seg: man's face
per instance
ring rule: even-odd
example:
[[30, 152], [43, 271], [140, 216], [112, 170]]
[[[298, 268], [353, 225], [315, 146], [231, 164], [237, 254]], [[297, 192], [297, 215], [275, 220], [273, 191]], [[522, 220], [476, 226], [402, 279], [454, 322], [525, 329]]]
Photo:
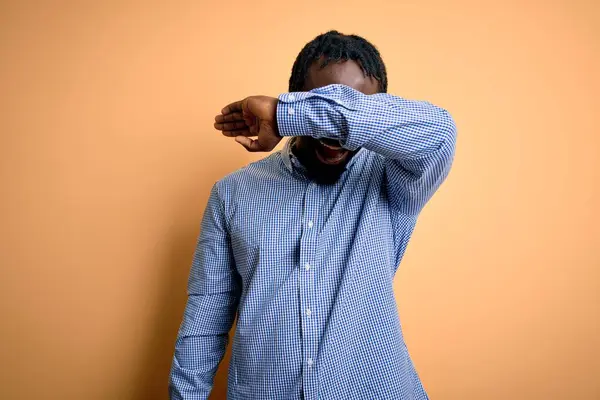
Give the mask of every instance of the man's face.
[[[296, 148], [294, 153], [305, 167], [310, 178], [321, 184], [332, 184], [336, 182], [344, 171], [347, 164], [357, 151], [351, 152], [342, 148], [338, 141], [327, 139], [318, 140], [311, 137], [302, 136], [296, 139]], [[371, 77], [366, 77], [357, 62], [351, 60], [337, 63], [333, 62], [320, 70], [321, 59], [311, 65], [303, 90], [307, 91], [332, 84], [342, 84], [353, 88], [367, 95], [378, 93], [379, 85], [377, 80]]]

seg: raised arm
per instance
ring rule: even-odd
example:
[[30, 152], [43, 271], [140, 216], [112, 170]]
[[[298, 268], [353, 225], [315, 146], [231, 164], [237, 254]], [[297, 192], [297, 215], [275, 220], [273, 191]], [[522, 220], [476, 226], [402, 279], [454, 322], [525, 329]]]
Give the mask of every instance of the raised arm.
[[335, 84], [305, 92], [282, 94], [279, 98], [277, 113], [278, 133], [282, 136], [311, 136], [315, 138], [329, 138], [339, 140], [344, 148], [352, 150], [362, 147], [382, 155], [386, 165], [386, 182], [392, 206], [411, 214], [416, 214], [430, 198], [446, 177], [451, 166], [455, 150], [456, 130], [453, 120], [447, 111], [429, 103], [409, 100], [383, 93], [371, 95], [366, 95], [350, 87]]
[[249, 151], [271, 151], [284, 136], [310, 136], [318, 139], [322, 138], [337, 139], [348, 151], [363, 147], [384, 156], [387, 189], [392, 207], [404, 213], [416, 215], [445, 179], [450, 169], [455, 152], [456, 128], [453, 120], [446, 110], [426, 102], [414, 101], [383, 93], [367, 95], [345, 85], [333, 84], [306, 92], [285, 93], [276, 98], [261, 96], [252, 96], [229, 105], [215, 119], [215, 128], [221, 130], [225, 136], [233, 137]]

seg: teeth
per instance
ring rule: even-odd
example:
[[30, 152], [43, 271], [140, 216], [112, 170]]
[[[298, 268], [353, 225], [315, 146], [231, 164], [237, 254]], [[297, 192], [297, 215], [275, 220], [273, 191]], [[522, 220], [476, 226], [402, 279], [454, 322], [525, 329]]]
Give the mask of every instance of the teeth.
[[345, 152], [341, 152], [337, 157], [333, 158], [327, 156], [322, 154], [321, 151], [317, 150], [316, 153], [318, 158], [323, 162], [327, 164], [336, 163], [343, 159], [346, 154]]
[[324, 146], [330, 149], [335, 150], [341, 150], [342, 148], [341, 146], [337, 145], [337, 146], [329, 144], [323, 141], [324, 140], [319, 140], [320, 143]]

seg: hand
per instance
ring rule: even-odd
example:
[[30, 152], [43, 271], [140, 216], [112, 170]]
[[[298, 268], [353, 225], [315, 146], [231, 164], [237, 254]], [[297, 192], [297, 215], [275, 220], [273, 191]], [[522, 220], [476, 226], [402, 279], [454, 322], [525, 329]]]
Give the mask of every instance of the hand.
[[[276, 111], [278, 102], [277, 98], [265, 96], [250, 96], [243, 100], [235, 102], [222, 109], [221, 114], [216, 116], [214, 127], [222, 132], [225, 136], [232, 137], [249, 151], [254, 152], [263, 151], [267, 152], [273, 150], [281, 140], [282, 138], [279, 134], [276, 119]], [[258, 137], [252, 140], [251, 137]]]

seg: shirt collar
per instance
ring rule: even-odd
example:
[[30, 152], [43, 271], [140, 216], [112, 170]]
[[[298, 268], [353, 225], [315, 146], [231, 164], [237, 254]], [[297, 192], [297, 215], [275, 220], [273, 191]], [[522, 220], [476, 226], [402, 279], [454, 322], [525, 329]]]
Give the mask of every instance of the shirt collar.
[[283, 160], [284, 163], [287, 169], [291, 172], [293, 171], [292, 163], [292, 159], [293, 155], [291, 151], [291, 147], [292, 143], [295, 139], [295, 137], [290, 137], [286, 142], [281, 152]]

